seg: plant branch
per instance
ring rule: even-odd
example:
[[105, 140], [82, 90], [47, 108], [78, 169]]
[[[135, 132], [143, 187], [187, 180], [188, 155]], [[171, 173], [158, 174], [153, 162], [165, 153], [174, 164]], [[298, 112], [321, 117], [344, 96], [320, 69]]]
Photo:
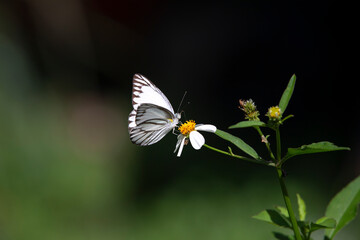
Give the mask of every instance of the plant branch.
[[[302, 239], [297, 222], [291, 203], [291, 202], [285, 183], [281, 166], [278, 166], [280, 164], [277, 164], [277, 170], [278, 177], [282, 192], [283, 197], [288, 211], [290, 220], [291, 222], [295, 237], [296, 240], [302, 240]], [[276, 138], [277, 158], [278, 163], [282, 162], [281, 161], [281, 143], [279, 126], [277, 126], [275, 132], [276, 130]]]
[[270, 155], [271, 159], [273, 159], [275, 162], [275, 156], [274, 156], [269, 143], [262, 132], [259, 126], [254, 126], [254, 127], [258, 132], [261, 138], [265, 138], [267, 140], [265, 141], [264, 142]]
[[275, 132], [276, 130], [276, 158], [279, 163], [281, 160], [281, 144], [280, 133], [279, 126], [277, 126]]
[[297, 222], [294, 212], [292, 207], [290, 198], [286, 187], [282, 172], [281, 168], [277, 168], [278, 177], [282, 192], [285, 203], [288, 211], [290, 220], [291, 222], [295, 237], [296, 240], [302, 240], [302, 239]]
[[208, 145], [206, 144], [202, 145], [206, 147], [208, 147], [207, 148], [222, 154], [226, 155], [243, 160], [251, 162], [260, 164], [269, 166], [270, 164], [264, 161], [259, 160], [242, 156], [234, 154], [231, 150], [231, 152], [227, 152], [216, 148]]

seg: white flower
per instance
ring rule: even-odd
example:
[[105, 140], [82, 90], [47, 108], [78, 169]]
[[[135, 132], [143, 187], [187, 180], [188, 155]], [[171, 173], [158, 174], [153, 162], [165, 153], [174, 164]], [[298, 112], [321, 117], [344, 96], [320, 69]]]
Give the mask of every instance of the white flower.
[[179, 136], [178, 134], [178, 139], [174, 153], [178, 150], [177, 156], [180, 157], [184, 146], [188, 143], [188, 139], [190, 139], [190, 142], [194, 149], [198, 150], [205, 144], [205, 140], [204, 137], [197, 131], [203, 131], [210, 132], [214, 133], [216, 131], [216, 127], [214, 125], [206, 124], [196, 124], [194, 120], [190, 120], [180, 126], [178, 129], [180, 132]]

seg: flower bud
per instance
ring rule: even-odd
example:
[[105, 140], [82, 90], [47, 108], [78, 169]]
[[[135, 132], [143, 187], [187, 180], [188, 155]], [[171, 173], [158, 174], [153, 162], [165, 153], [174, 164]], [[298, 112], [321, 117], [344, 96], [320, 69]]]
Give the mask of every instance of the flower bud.
[[243, 111], [245, 112], [245, 119], [259, 121], [259, 116], [260, 114], [256, 107], [256, 106], [253, 100], [251, 99], [245, 101], [243, 100], [239, 100], [239, 104], [240, 104], [239, 108]]

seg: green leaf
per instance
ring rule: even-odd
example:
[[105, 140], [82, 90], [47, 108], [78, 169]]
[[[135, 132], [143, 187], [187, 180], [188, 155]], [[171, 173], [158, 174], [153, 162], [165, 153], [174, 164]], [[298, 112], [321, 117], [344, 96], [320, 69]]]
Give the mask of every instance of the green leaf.
[[289, 216], [288, 211], [286, 207], [278, 206], [274, 207], [280, 212], [280, 214], [287, 218], [289, 218]]
[[229, 127], [229, 129], [240, 128], [252, 127], [257, 126], [266, 126], [266, 123], [259, 121], [242, 121], [238, 123]]
[[288, 228], [292, 228], [290, 224], [280, 213], [275, 210], [269, 209], [267, 209], [252, 217], [253, 218], [270, 223], [278, 226]]
[[324, 152], [336, 151], [341, 150], [350, 150], [350, 148], [346, 147], [339, 147], [330, 142], [324, 141], [323, 142], [313, 143], [308, 145], [304, 145], [300, 147], [296, 148], [288, 148], [288, 151], [282, 160], [282, 162], [284, 162], [290, 158], [298, 155], [309, 154]]
[[325, 234], [329, 239], [333, 239], [336, 233], [354, 219], [357, 213], [358, 206], [360, 203], [360, 175], [356, 179], [351, 182], [338, 193], [330, 202], [326, 210], [325, 215], [330, 218], [334, 218], [337, 222], [337, 225], [335, 229], [325, 230]]
[[291, 114], [287, 116], [283, 118], [282, 117], [281, 124], [282, 124], [287, 120], [295, 116]]
[[300, 221], [305, 221], [306, 215], [306, 207], [305, 202], [298, 193], [297, 195], [296, 193], [297, 198], [298, 208], [299, 213], [299, 217]]
[[279, 240], [294, 240], [294, 237], [293, 236], [289, 236], [282, 233], [277, 232], [273, 232], [274, 237]]
[[316, 230], [320, 229], [324, 229], [335, 228], [336, 226], [336, 220], [332, 218], [325, 217], [321, 217], [323, 218], [318, 219], [315, 223], [311, 222], [310, 227], [310, 232], [316, 231]]
[[281, 98], [279, 104], [279, 108], [281, 109], [282, 113], [282, 115], [285, 111], [293, 93], [295, 86], [296, 79], [296, 75], [294, 74], [293, 74]]
[[221, 130], [217, 129], [215, 133], [215, 134], [224, 139], [232, 143], [240, 149], [252, 157], [256, 159], [261, 160], [261, 158], [253, 148], [247, 144], [242, 140], [241, 139], [230, 134]]

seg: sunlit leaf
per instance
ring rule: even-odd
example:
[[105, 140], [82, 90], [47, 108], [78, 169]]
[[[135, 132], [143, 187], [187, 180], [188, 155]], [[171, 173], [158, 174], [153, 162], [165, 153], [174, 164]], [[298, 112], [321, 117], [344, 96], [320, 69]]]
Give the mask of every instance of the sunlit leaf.
[[306, 215], [306, 207], [305, 202], [298, 193], [297, 195], [296, 193], [297, 198], [298, 208], [299, 213], [299, 217], [300, 221], [305, 221]]
[[254, 216], [253, 217], [253, 218], [266, 222], [282, 227], [289, 228], [291, 228], [291, 226], [289, 222], [278, 212], [275, 210], [269, 209], [267, 209]]
[[232, 143], [240, 149], [252, 157], [260, 160], [261, 158], [253, 148], [247, 144], [241, 139], [230, 134], [221, 130], [217, 129], [215, 133], [215, 134], [224, 139]]
[[318, 219], [315, 223], [311, 222], [310, 227], [310, 232], [316, 231], [316, 230], [320, 229], [324, 229], [335, 228], [336, 226], [336, 220], [332, 218], [325, 217], [321, 217], [323, 218]]
[[339, 147], [330, 142], [324, 141], [323, 142], [313, 143], [308, 145], [304, 145], [300, 147], [296, 148], [288, 148], [288, 151], [282, 161], [283, 162], [284, 162], [290, 158], [298, 155], [309, 154], [317, 153], [334, 151], [345, 150], [350, 150], [350, 148], [346, 147]]
[[266, 123], [259, 121], [242, 121], [238, 123], [229, 127], [229, 129], [238, 128], [242, 128], [258, 126], [266, 126]]
[[279, 105], [280, 110], [281, 108], [282, 113], [284, 113], [287, 107], [293, 93], [295, 86], [296, 78], [295, 74], [293, 74], [287, 86], [287, 87], [283, 93], [283, 94], [280, 100]]
[[325, 215], [330, 218], [334, 218], [337, 223], [336, 229], [330, 229], [325, 231], [325, 234], [328, 239], [333, 239], [336, 233], [354, 219], [357, 213], [358, 207], [360, 203], [360, 175], [358, 177], [341, 190], [330, 202], [326, 210]]
[[285, 217], [288, 218], [289, 216], [287, 208], [282, 206], [277, 206], [275, 207], [280, 213], [281, 214]]

